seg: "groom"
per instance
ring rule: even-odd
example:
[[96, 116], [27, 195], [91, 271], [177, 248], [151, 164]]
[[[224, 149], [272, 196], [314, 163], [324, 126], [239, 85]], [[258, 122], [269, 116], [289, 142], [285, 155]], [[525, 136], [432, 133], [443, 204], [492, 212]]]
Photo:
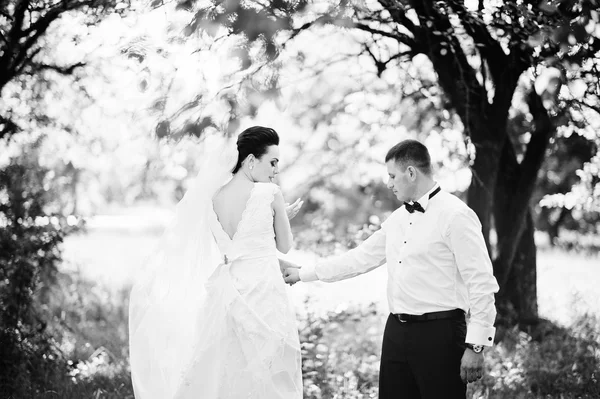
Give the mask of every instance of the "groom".
[[[385, 159], [389, 177], [388, 187], [404, 205], [391, 214], [378, 231], [357, 247], [344, 254], [326, 259], [312, 267], [287, 268], [284, 274], [285, 281], [291, 284], [319, 280], [327, 282], [339, 281], [365, 273], [387, 262], [388, 270], [387, 293], [390, 311], [384, 331], [379, 380], [379, 399], [466, 399], [466, 382], [472, 382], [482, 377], [484, 361], [484, 347], [492, 345], [495, 333], [493, 325], [496, 315], [494, 296], [498, 288], [477, 215], [458, 198], [442, 190], [433, 179], [429, 152], [423, 144], [414, 140], [404, 140], [390, 149]], [[465, 312], [470, 312], [468, 327], [465, 318]]]

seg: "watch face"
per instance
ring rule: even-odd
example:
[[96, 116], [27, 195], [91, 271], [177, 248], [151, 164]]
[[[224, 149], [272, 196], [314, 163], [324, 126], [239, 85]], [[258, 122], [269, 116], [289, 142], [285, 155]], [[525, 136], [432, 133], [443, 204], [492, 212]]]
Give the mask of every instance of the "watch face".
[[481, 353], [483, 351], [483, 347], [484, 346], [480, 345], [467, 344], [467, 347], [471, 349], [473, 352], [477, 353]]

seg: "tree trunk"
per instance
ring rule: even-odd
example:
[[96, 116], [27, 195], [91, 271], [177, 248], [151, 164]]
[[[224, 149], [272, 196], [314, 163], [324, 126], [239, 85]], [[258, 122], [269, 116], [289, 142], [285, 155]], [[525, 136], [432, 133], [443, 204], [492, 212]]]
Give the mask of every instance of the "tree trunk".
[[555, 131], [548, 115], [542, 104], [538, 95], [533, 90], [530, 95], [530, 108], [536, 122], [536, 126], [522, 162], [518, 165], [511, 142], [506, 138], [503, 154], [507, 154], [506, 164], [511, 163], [515, 170], [510, 173], [514, 180], [507, 186], [512, 196], [506, 216], [511, 221], [505, 234], [499, 235], [498, 250], [498, 255], [495, 260], [499, 274], [496, 275], [500, 282], [501, 286], [506, 284], [517, 252], [518, 245], [526, 225], [526, 217], [530, 212], [529, 205], [537, 179], [537, 175], [542, 165], [548, 143]]
[[493, 209], [494, 199], [494, 187], [497, 179], [498, 159], [500, 155], [496, 145], [476, 145], [476, 156], [473, 164], [471, 168], [472, 173], [472, 177], [467, 196], [467, 203], [476, 213], [482, 225], [482, 231], [489, 254], [492, 256], [492, 246], [490, 242], [490, 235]]
[[[536, 264], [536, 249], [534, 239], [534, 229], [529, 204], [549, 135], [548, 115], [535, 92], [531, 93], [528, 103], [536, 121], [536, 128], [522, 164], [518, 163], [506, 131], [510, 107], [519, 78], [528, 65], [517, 48], [512, 48], [508, 55], [491, 36], [485, 27], [467, 18], [468, 14], [460, 2], [452, 5], [463, 22], [468, 34], [480, 45], [479, 51], [489, 69], [495, 90], [491, 105], [485, 87], [477, 78], [477, 71], [469, 64], [460, 42], [456, 36], [439, 34], [439, 32], [453, 32], [453, 27], [446, 13], [431, 0], [421, 1], [414, 0], [410, 2], [419, 17], [420, 27], [431, 27], [412, 29], [417, 45], [412, 51], [425, 53], [431, 61], [438, 76], [438, 81], [464, 124], [465, 135], [470, 137], [476, 149], [476, 158], [471, 168], [473, 177], [468, 194], [468, 204], [477, 213], [482, 225], [482, 230], [490, 255], [494, 260], [494, 273], [500, 285], [499, 308], [502, 317], [513, 322], [537, 321]], [[496, 220], [497, 244], [497, 258], [493, 253], [490, 238], [492, 220]]]
[[[522, 234], [518, 243], [513, 263], [505, 283], [500, 285], [500, 291], [495, 298], [498, 310], [498, 324], [506, 326], [512, 326], [516, 324], [534, 324], [538, 319], [537, 296], [536, 248], [534, 238], [534, 226], [531, 211], [528, 209]], [[517, 161], [512, 145], [507, 138], [500, 161], [500, 168], [496, 182], [494, 209], [494, 224], [498, 237], [506, 237], [515, 222], [514, 217], [511, 213], [514, 192], [518, 182], [520, 166]], [[494, 262], [494, 273], [497, 277], [503, 275], [504, 271], [498, 262]]]
[[519, 165], [511, 141], [507, 138], [503, 148], [496, 188], [494, 219], [499, 239], [498, 256], [494, 261], [494, 271], [501, 288], [497, 298], [500, 315], [509, 326], [519, 322], [522, 328], [535, 324], [538, 320], [536, 270], [536, 248], [534, 238], [534, 226], [530, 203], [537, 176], [542, 164], [549, 141], [555, 132], [553, 124], [538, 95], [532, 90], [529, 95], [528, 104], [535, 121], [535, 129], [532, 133], [532, 137], [527, 147], [523, 161]]

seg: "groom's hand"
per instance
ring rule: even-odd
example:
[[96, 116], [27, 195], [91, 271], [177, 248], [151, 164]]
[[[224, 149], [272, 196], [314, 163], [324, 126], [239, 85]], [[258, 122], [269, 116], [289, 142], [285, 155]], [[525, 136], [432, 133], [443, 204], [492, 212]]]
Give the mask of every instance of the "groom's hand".
[[278, 258], [281, 272], [283, 276], [285, 271], [285, 270], [289, 268], [294, 268], [298, 269], [302, 267], [298, 265], [283, 259]]
[[283, 274], [284, 280], [287, 284], [292, 285], [299, 281], [300, 281], [299, 272], [299, 268], [287, 268], [284, 272]]
[[460, 374], [463, 382], [468, 383], [474, 382], [479, 379], [482, 378], [483, 374], [484, 358], [483, 352], [479, 353], [475, 353], [470, 349], [467, 348], [465, 351], [461, 360]]

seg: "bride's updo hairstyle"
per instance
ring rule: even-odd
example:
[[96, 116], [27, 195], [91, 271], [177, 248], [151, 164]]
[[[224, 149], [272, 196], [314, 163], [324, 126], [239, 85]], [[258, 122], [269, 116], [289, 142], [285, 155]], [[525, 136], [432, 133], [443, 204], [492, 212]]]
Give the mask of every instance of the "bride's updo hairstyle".
[[279, 145], [279, 137], [276, 131], [270, 128], [259, 126], [254, 126], [245, 130], [238, 136], [237, 143], [237, 147], [239, 155], [237, 163], [232, 172], [234, 174], [240, 170], [243, 161], [251, 154], [258, 159], [262, 157], [267, 151], [268, 146]]

